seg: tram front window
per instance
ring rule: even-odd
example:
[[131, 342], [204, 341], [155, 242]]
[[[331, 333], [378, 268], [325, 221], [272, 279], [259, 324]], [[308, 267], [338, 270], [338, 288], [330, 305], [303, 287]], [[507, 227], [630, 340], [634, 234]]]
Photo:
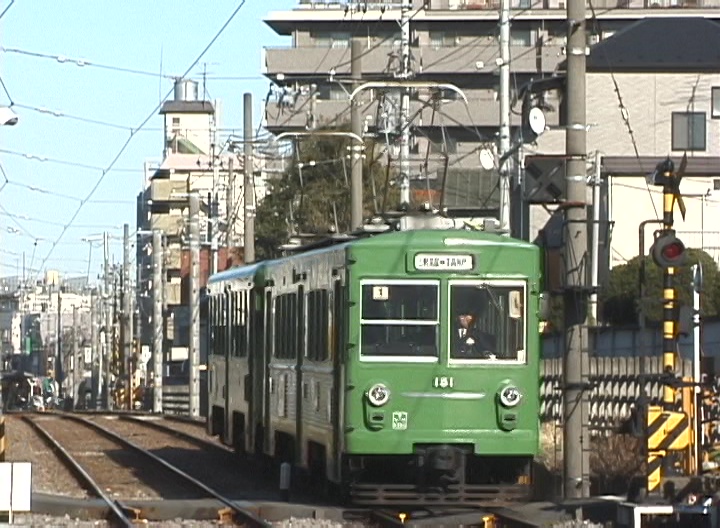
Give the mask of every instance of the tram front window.
[[400, 359], [405, 358], [411, 359], [426, 358], [432, 360], [438, 357], [439, 301], [439, 284], [435, 282], [403, 281], [373, 282], [362, 283], [361, 326], [361, 355], [367, 359], [390, 358]]
[[513, 361], [524, 360], [525, 339], [524, 312], [524, 285], [512, 285], [500, 282], [483, 282], [481, 283], [455, 283], [450, 286], [451, 319], [453, 324], [450, 328], [450, 358], [456, 360], [509, 360]]

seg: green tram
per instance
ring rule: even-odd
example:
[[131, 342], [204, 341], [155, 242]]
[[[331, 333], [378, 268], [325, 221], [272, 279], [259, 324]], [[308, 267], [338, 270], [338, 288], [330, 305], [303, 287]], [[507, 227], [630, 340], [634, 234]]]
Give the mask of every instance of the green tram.
[[421, 229], [348, 237], [277, 259], [233, 269], [211, 276], [208, 286], [208, 432], [239, 450], [286, 462], [319, 480], [340, 485], [354, 504], [477, 504], [493, 498], [524, 499], [529, 491], [531, 462], [539, 447], [539, 314], [541, 295], [541, 255], [537, 245], [480, 230]]

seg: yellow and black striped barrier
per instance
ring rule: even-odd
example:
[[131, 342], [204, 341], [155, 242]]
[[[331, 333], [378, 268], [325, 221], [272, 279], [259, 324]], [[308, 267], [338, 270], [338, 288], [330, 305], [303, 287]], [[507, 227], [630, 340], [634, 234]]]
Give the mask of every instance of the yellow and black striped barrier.
[[687, 413], [676, 411], [666, 411], [662, 406], [649, 406], [647, 414], [647, 448], [648, 452], [647, 467], [647, 492], [657, 491], [661, 487], [663, 460], [670, 451], [680, 451], [685, 450], [689, 447], [692, 440], [692, 431]]
[[5, 417], [0, 411], [0, 462], [6, 462], [6, 440], [5, 435], [6, 437], [5, 422]]

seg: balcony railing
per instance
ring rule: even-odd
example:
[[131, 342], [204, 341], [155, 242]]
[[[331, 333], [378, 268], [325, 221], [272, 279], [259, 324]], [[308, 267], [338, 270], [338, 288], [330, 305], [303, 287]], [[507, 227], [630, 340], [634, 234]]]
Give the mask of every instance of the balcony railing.
[[[720, 8], [720, 0], [592, 0], [592, 6], [596, 9], [659, 9], [663, 8], [672, 9], [695, 9]], [[500, 9], [500, 0], [430, 0], [430, 10], [436, 10], [483, 11], [488, 10], [494, 11]], [[566, 9], [566, 0], [511, 0], [511, 9], [536, 10]], [[590, 7], [590, 1], [587, 1], [587, 6]]]
[[[345, 9], [346, 6], [354, 6], [358, 5], [357, 0], [299, 0], [299, 8], [320, 9]], [[399, 0], [363, 0], [362, 5], [368, 4], [368, 8], [382, 7], [391, 8], [400, 8], [403, 3]]]

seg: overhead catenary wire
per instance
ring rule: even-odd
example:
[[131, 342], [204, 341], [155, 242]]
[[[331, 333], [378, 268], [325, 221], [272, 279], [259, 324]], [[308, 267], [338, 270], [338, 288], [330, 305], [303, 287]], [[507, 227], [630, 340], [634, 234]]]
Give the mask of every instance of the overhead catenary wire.
[[[42, 269], [47, 261], [51, 256], [55, 248], [59, 243], [69, 227], [71, 226], [81, 211], [83, 207], [92, 197], [104, 180], [106, 176], [113, 168], [135, 136], [138, 130], [142, 129], [156, 114], [161, 107], [163, 103], [173, 92], [175, 88], [171, 88], [166, 95], [152, 110], [142, 122], [133, 130], [118, 152], [107, 167], [104, 169], [94, 185], [78, 206], [70, 221], [66, 224], [39, 266]], [[197, 64], [222, 34], [245, 4], [246, 0], [241, 1], [218, 31], [186, 70], [182, 77], [188, 74]]]

